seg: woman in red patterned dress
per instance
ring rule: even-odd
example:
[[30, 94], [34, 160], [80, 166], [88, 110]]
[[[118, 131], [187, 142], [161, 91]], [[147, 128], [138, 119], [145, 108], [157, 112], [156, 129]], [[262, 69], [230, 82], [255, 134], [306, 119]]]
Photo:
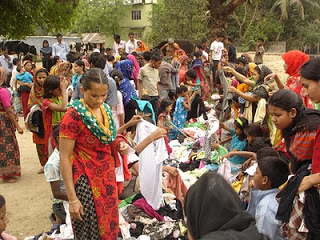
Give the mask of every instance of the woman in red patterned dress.
[[62, 120], [60, 128], [60, 143], [61, 170], [65, 184], [70, 206], [70, 213], [73, 220], [73, 227], [75, 235], [78, 240], [92, 240], [96, 239], [107, 240], [116, 240], [118, 235], [118, 201], [115, 168], [119, 166], [119, 161], [117, 151], [122, 155], [127, 149], [126, 143], [119, 139], [117, 139], [115, 123], [112, 117], [111, 108], [103, 102], [107, 99], [108, 85], [108, 81], [106, 76], [101, 69], [93, 68], [84, 73], [81, 79], [82, 86], [81, 90], [84, 95], [83, 99], [74, 101], [66, 113]]
[[275, 81], [279, 89], [290, 89], [301, 97], [305, 106], [309, 108], [313, 109], [313, 105], [308, 96], [300, 81], [300, 73], [299, 75], [300, 70], [304, 63], [305, 63], [310, 60], [309, 56], [306, 54], [298, 50], [291, 50], [284, 54], [282, 57], [285, 63], [284, 68], [287, 74], [289, 75], [284, 85], [276, 73], [269, 74], [265, 79], [266, 82], [270, 79], [275, 79]]

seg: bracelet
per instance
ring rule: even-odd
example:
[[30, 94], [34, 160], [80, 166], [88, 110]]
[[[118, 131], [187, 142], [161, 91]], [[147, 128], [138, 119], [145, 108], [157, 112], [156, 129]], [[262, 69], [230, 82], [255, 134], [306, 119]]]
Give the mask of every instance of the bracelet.
[[73, 204], [78, 202], [80, 200], [77, 199], [75, 200], [70, 202], [69, 200], [69, 204]]

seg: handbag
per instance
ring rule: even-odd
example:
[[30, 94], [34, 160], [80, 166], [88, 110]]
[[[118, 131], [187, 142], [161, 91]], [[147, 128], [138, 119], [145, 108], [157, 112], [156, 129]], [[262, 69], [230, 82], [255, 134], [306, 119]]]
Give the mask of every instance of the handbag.
[[19, 86], [18, 91], [19, 92], [30, 92], [31, 90], [31, 88], [25, 85], [23, 86]]

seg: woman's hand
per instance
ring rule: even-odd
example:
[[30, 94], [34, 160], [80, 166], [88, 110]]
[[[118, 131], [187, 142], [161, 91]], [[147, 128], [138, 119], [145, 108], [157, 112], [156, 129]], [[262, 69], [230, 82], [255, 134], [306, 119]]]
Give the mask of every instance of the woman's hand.
[[278, 77], [276, 73], [272, 73], [268, 75], [264, 78], [264, 83], [268, 82], [268, 81], [273, 79], [273, 80]]
[[237, 89], [233, 86], [229, 86], [228, 89], [229, 92], [232, 93], [236, 93], [237, 91]]
[[128, 144], [124, 141], [120, 141], [118, 144], [117, 149], [121, 156], [122, 155], [126, 155], [128, 152], [128, 148], [129, 148]]
[[138, 124], [139, 122], [143, 120], [143, 117], [140, 115], [135, 115], [129, 120], [128, 124], [129, 122], [130, 126], [134, 126]]
[[73, 203], [69, 201], [69, 211], [72, 218], [80, 221], [84, 220], [82, 218], [82, 217], [84, 214], [83, 206], [79, 200], [77, 200], [77, 201]]
[[19, 134], [23, 134], [24, 131], [23, 130], [20, 126], [16, 128], [18, 129], [17, 130]]
[[221, 128], [225, 128], [225, 124], [219, 121], [219, 127]]
[[65, 90], [67, 88], [69, 84], [68, 80], [64, 77], [60, 79], [60, 88]]
[[164, 137], [167, 136], [167, 131], [163, 128], [160, 127], [158, 128], [153, 132], [150, 135], [150, 136], [152, 139], [152, 141], [155, 141]]
[[246, 170], [249, 166], [251, 164], [251, 160], [253, 159], [249, 159], [245, 161], [242, 166], [242, 170]]
[[223, 66], [223, 71], [227, 73], [233, 73], [234, 71], [235, 70], [231, 67], [228, 66], [224, 67]]

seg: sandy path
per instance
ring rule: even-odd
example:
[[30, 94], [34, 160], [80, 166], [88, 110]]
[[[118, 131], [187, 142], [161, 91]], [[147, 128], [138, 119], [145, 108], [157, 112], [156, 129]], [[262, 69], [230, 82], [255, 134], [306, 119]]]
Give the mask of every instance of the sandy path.
[[[48, 217], [51, 212], [51, 190], [49, 185], [45, 180], [44, 175], [38, 175], [37, 172], [40, 166], [35, 147], [32, 141], [32, 134], [28, 131], [21, 135], [17, 136], [19, 144], [21, 157], [22, 175], [21, 179], [16, 183], [12, 184], [4, 183], [0, 180], [0, 193], [4, 195], [7, 201], [7, 208], [8, 216], [10, 221], [5, 231], [15, 236], [20, 240], [27, 236], [34, 235], [50, 229], [51, 227], [51, 223]], [[286, 76], [283, 69], [283, 61], [280, 55], [270, 55], [266, 54], [264, 58], [266, 64], [274, 71], [279, 73], [281, 79], [284, 79]], [[22, 119], [20, 119], [22, 127]]]

